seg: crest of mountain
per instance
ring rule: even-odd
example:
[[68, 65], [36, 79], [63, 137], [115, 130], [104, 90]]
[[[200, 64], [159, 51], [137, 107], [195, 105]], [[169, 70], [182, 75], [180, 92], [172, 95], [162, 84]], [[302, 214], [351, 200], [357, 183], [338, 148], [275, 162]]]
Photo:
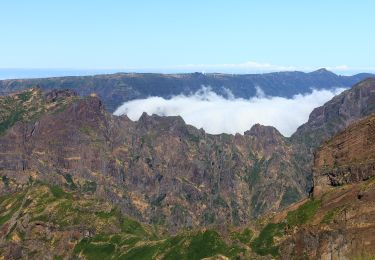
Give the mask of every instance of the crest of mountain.
[[131, 100], [145, 98], [152, 96], [156, 96], [169, 98], [175, 95], [183, 94], [188, 95], [196, 92], [203, 86], [209, 86], [215, 93], [226, 96], [229, 89], [234, 96], [248, 99], [257, 95], [257, 88], [261, 88], [266, 95], [271, 96], [277, 96], [290, 98], [294, 95], [308, 93], [313, 89], [324, 89], [347, 88], [372, 75], [364, 73], [351, 76], [340, 76], [328, 71], [324, 68], [310, 73], [298, 72], [281, 72], [261, 74], [256, 74], [238, 75], [213, 73], [209, 74], [196, 73], [178, 74], [127, 73], [121, 73], [104, 75], [88, 76], [61, 77], [34, 79], [24, 79], [4, 80], [0, 81], [0, 94], [4, 95], [14, 92], [37, 86], [44, 90], [61, 89], [72, 89], [82, 96], [86, 96], [93, 92], [97, 93], [108, 109], [111, 113], [124, 102]]

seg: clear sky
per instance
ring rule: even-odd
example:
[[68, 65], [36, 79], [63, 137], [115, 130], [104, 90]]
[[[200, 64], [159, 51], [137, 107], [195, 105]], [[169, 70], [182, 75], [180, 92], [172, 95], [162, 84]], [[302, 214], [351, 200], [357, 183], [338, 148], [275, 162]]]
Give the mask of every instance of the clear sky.
[[375, 1], [367, 0], [316, 0], [312, 1], [290, 0], [248, 0], [238, 1], [202, 0], [170, 1], [164, 0], [152, 1], [139, 0], [127, 1], [65, 0], [61, 1], [41, 0], [0, 0], [0, 68], [59, 68], [82, 69], [119, 69], [139, 71], [145, 70], [156, 71], [211, 71], [236, 72], [264, 70], [284, 70], [293, 69], [310, 70], [321, 67], [326, 67], [336, 71], [375, 71], [375, 41], [374, 22]]

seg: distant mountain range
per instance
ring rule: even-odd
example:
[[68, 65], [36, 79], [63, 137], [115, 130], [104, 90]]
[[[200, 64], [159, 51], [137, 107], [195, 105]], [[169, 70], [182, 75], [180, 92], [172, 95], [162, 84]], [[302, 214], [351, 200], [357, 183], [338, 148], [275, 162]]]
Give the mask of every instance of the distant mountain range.
[[224, 96], [228, 95], [228, 89], [236, 97], [247, 98], [254, 97], [257, 93], [257, 88], [260, 88], [267, 96], [277, 96], [291, 98], [293, 95], [311, 92], [311, 89], [332, 89], [340, 87], [348, 88], [353, 85], [364, 79], [375, 75], [364, 73], [351, 76], [339, 76], [325, 69], [321, 69], [310, 73], [298, 72], [281, 72], [261, 74], [231, 75], [233, 74], [206, 74], [198, 73], [174, 74], [130, 73], [123, 73], [88, 76], [80, 76], [60, 77], [33, 79], [18, 79], [4, 80], [0, 81], [0, 94], [3, 95], [13, 92], [37, 86], [44, 90], [61, 89], [71, 89], [75, 91], [80, 95], [85, 96], [94, 92], [98, 94], [108, 110], [112, 112], [119, 106], [126, 101], [154, 96], [169, 98], [175, 95], [184, 94], [188, 95], [197, 91], [203, 86], [209, 87], [216, 93]]

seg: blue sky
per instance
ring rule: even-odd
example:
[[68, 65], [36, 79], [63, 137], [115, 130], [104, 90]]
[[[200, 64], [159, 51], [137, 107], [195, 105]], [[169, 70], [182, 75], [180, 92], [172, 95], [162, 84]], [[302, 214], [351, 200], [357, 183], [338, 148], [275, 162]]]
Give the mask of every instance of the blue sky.
[[5, 0], [0, 2], [0, 68], [58, 68], [81, 69], [105, 69], [166, 72], [193, 71], [244, 72], [285, 70], [312, 70], [323, 66], [338, 72], [375, 71], [375, 48], [374, 17], [375, 1], [346, 1], [326, 0], [304, 1], [280, 0], [246, 1], [195, 0], [183, 1], [152, 0], [122, 1], [66, 0], [62, 1], [20, 0]]

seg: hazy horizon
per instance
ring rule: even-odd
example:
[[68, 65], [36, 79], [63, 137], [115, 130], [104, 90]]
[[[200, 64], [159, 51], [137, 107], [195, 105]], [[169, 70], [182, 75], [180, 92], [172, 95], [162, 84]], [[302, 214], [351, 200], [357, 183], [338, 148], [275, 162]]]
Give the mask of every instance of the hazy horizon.
[[[167, 74], [187, 74], [191, 73], [218, 74], [241, 75], [262, 74], [284, 72], [299, 72], [310, 73], [320, 69], [326, 69], [322, 67], [323, 68], [316, 68], [312, 70], [295, 70], [273, 71], [264, 71], [244, 73], [234, 73], [215, 71], [208, 71], [210, 72], [202, 71], [182, 71], [142, 70], [134, 71], [130, 70], [112, 69], [81, 69], [59, 68], [54, 68], [50, 69], [46, 68], [0, 68], [0, 80], [13, 79], [24, 79], [56, 77], [83, 76], [90, 76], [111, 74], [122, 73], [131, 73], [140, 74], [144, 73]], [[341, 76], [352, 76], [361, 73], [365, 73], [374, 74], [370, 71], [344, 72], [339, 72], [327, 70]]]

